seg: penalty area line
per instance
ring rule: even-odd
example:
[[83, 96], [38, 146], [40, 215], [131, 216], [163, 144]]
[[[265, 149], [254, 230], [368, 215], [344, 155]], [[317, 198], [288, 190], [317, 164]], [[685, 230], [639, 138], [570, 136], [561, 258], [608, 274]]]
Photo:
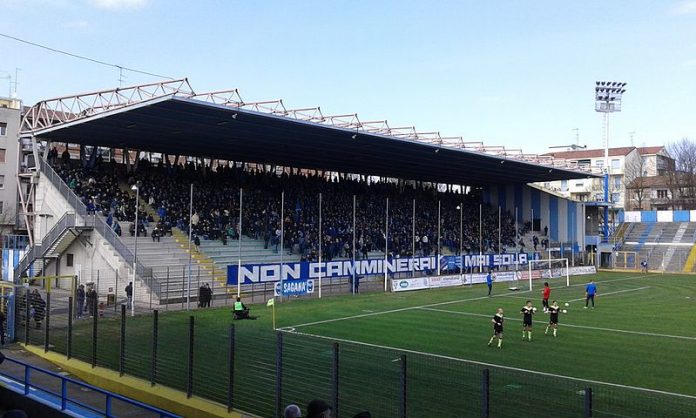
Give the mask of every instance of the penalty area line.
[[[329, 319], [310, 322], [278, 328], [278, 330], [285, 331], [291, 328], [297, 328], [349, 320], [401, 312], [416, 309], [426, 308], [466, 302], [489, 299], [499, 297], [514, 297], [513, 295], [505, 294], [495, 294], [490, 297], [486, 296], [455, 300], [436, 303], [418, 306], [411, 306], [383, 311], [379, 311]], [[648, 277], [645, 275], [638, 275], [612, 280], [607, 280], [606, 283], [624, 281]], [[532, 292], [536, 290], [526, 290], [515, 293], [517, 295]], [[575, 287], [586, 286], [586, 282], [579, 284], [574, 284], [569, 287]], [[467, 286], [471, 285], [463, 285]]]
[[[646, 286], [638, 288], [627, 289], [611, 292], [604, 293], [600, 294], [598, 293], [594, 296], [605, 296], [619, 294], [628, 292], [644, 290], [650, 288], [650, 286]], [[567, 302], [572, 302], [583, 301], [587, 299], [583, 297], [584, 298], [579, 298], [570, 300]]]

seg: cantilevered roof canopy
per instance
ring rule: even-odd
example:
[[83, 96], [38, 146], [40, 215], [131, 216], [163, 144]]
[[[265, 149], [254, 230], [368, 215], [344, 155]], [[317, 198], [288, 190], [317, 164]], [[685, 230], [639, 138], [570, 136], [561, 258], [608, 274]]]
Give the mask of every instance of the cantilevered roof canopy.
[[[367, 129], [370, 123], [348, 122], [341, 124], [320, 114], [302, 117], [291, 117], [291, 112], [321, 111], [317, 108], [294, 111], [260, 108], [258, 101], [253, 107], [241, 101], [220, 103], [205, 98], [210, 96], [164, 91], [158, 95], [124, 100], [118, 105], [104, 104], [102, 94], [100, 103], [83, 106], [78, 109], [53, 106], [50, 114], [45, 111], [49, 101], [38, 103], [30, 110], [24, 122], [22, 136], [31, 135], [47, 140], [184, 155], [371, 175], [454, 184], [477, 185], [509, 183], [524, 183], [592, 177], [591, 173], [557, 160], [542, 158], [538, 163], [530, 162], [526, 155], [503, 152], [492, 156], [489, 150], [474, 150], [467, 146], [447, 146], [443, 141], [421, 140], [410, 135], [399, 135], [398, 129], [380, 128]], [[126, 89], [114, 92], [122, 95]]]

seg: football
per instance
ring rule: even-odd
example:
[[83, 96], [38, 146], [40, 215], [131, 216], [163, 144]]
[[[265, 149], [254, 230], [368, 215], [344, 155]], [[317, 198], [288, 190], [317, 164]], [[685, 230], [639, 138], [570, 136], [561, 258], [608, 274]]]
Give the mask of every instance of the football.
[[567, 313], [567, 310], [564, 309], [562, 312], [565, 314]]
[[569, 303], [565, 303], [565, 306], [568, 307], [569, 305]]
[[532, 309], [534, 313], [535, 312], [537, 311], [537, 310], [536, 306], [535, 308]]

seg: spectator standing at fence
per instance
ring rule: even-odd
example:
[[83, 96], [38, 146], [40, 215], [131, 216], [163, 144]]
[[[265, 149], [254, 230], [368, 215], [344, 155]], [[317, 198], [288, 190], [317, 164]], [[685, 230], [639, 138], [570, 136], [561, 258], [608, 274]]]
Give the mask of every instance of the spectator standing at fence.
[[301, 418], [301, 411], [299, 407], [295, 404], [291, 404], [286, 407], [284, 411], [283, 418]]
[[97, 302], [98, 296], [96, 291], [93, 285], [88, 288], [86, 295], [87, 307], [91, 318], [95, 316], [97, 312]]
[[37, 289], [34, 289], [31, 295], [30, 301], [31, 305], [34, 310], [34, 316], [35, 326], [37, 329], [41, 328], [41, 324], [45, 316], [46, 303], [40, 294]]
[[205, 285], [201, 285], [199, 288], [198, 297], [198, 307], [204, 307], [205, 305], [205, 294], [206, 292]]
[[126, 304], [127, 309], [132, 309], [133, 297], [133, 286], [132, 282], [128, 282], [130, 283], [125, 287], [125, 291], [127, 298], [127, 306]]
[[199, 292], [200, 307], [210, 307], [210, 305], [212, 297], [212, 291], [208, 283], [205, 283], [200, 287]]
[[86, 296], [84, 286], [85, 285], [81, 284], [78, 287], [76, 294], [77, 312], [77, 318], [82, 318], [84, 312], [85, 306], [85, 298]]
[[306, 418], [330, 418], [332, 414], [332, 409], [329, 404], [322, 400], [316, 399], [308, 403], [307, 409], [307, 413]]

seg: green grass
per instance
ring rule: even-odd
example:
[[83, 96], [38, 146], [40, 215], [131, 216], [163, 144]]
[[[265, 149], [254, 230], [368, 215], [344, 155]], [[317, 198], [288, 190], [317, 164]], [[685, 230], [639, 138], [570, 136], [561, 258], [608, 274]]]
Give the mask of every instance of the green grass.
[[[283, 368], [283, 405], [294, 401], [302, 405], [315, 397], [331, 399], [333, 350], [331, 338], [339, 340], [339, 394], [341, 414], [349, 416], [365, 408], [380, 417], [397, 416], [399, 409], [401, 354], [407, 354], [408, 416], [479, 416], [482, 369], [490, 368], [491, 416], [512, 416], [524, 411], [534, 411], [533, 415], [582, 416], [583, 389], [588, 386], [594, 390], [594, 416], [696, 416], [696, 398], [687, 398], [559, 377], [563, 376], [696, 396], [696, 326], [696, 277], [683, 275], [648, 275], [602, 273], [595, 276], [599, 291], [596, 309], [582, 309], [583, 285], [588, 276], [571, 278], [575, 286], [565, 287], [559, 282], [552, 282], [552, 299], [570, 303], [567, 314], [561, 316], [557, 339], [543, 334], [547, 317], [538, 310], [532, 342], [521, 341], [520, 309], [528, 296], [540, 309], [540, 292], [508, 292], [503, 284], [496, 284], [493, 298], [484, 297], [485, 287], [480, 286], [386, 294], [381, 293], [300, 300], [276, 304], [277, 327], [295, 327], [295, 333], [284, 333]], [[234, 407], [263, 416], [274, 416], [276, 339], [271, 323], [271, 307], [253, 306], [252, 313], [260, 317], [255, 321], [235, 321], [236, 335]], [[229, 307], [195, 312], [194, 393], [223, 403], [227, 401], [228, 329], [232, 322]], [[160, 313], [157, 382], [184, 390], [186, 386], [189, 312]], [[146, 378], [150, 378], [152, 316], [127, 318], [125, 372]], [[98, 364], [118, 368], [119, 320], [104, 320], [99, 323]], [[491, 333], [490, 318], [498, 306], [506, 310], [505, 338], [502, 350], [485, 346]], [[75, 325], [74, 356], [90, 360], [91, 321]], [[64, 351], [65, 332], [59, 328], [52, 331], [56, 351]], [[519, 369], [539, 371], [550, 375], [529, 373]], [[439, 311], [417, 308], [428, 305]], [[490, 367], [479, 363], [509, 367]]]

